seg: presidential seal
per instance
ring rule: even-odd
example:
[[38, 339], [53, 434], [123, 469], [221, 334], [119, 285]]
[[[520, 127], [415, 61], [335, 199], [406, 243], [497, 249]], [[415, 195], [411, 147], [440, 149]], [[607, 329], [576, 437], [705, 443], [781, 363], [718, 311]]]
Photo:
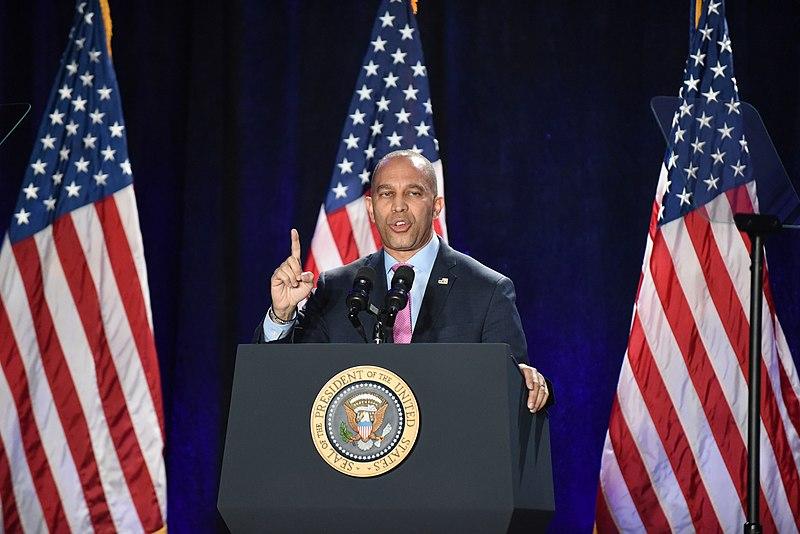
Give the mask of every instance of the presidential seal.
[[322, 388], [316, 398], [311, 411], [310, 426], [312, 438], [317, 451], [327, 464], [344, 474], [355, 477], [374, 477], [396, 468], [410, 453], [418, 435], [420, 416], [416, 399], [408, 385], [397, 375], [391, 371], [377, 366], [356, 366], [343, 371], [330, 379]]

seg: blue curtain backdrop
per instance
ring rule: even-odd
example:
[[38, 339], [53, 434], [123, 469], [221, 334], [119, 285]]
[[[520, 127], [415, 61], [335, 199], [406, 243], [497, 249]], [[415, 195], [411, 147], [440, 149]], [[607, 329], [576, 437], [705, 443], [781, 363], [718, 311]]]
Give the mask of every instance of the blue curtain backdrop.
[[[689, 2], [594, 2], [421, 0], [418, 18], [427, 62], [446, 183], [451, 244], [513, 278], [534, 363], [554, 381], [559, 401], [551, 415], [557, 512], [553, 532], [588, 531], [592, 522], [601, 448], [626, 341], [658, 172], [665, 145], [648, 108], [651, 96], [677, 93], [686, 56]], [[114, 60], [121, 90], [147, 259], [167, 418], [170, 532], [208, 532], [222, 527], [214, 506], [236, 344], [248, 341], [268, 302], [268, 276], [289, 252], [289, 228], [296, 225], [306, 247], [330, 177], [342, 125], [379, 1], [322, 2], [239, 0], [195, 3], [112, 0]], [[742, 0], [727, 2], [736, 72], [742, 97], [759, 109], [791, 176], [800, 179], [800, 40], [800, 6], [793, 0], [770, 2]], [[0, 102], [29, 101], [33, 113], [0, 152], [0, 232], [7, 228], [39, 120], [66, 41], [73, 4], [63, 0], [0, 0]], [[784, 235], [768, 240], [769, 267], [778, 310], [797, 362], [800, 351], [800, 236]]]

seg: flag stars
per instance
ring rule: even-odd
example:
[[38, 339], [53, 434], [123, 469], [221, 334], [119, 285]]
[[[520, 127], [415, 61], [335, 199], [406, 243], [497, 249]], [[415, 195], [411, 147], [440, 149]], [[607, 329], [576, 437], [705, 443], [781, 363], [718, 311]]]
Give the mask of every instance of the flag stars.
[[707, 191], [711, 191], [712, 189], [717, 190], [718, 188], [717, 182], [719, 181], [719, 177], [715, 177], [711, 174], [708, 179], [702, 181], [707, 185]]
[[376, 119], [373, 124], [370, 127], [371, 132], [373, 137], [381, 134], [382, 133], [383, 123], [381, 123]]
[[689, 92], [693, 90], [696, 91], [698, 90], [698, 85], [700, 81], [700, 79], [695, 79], [691, 73], [689, 78], [683, 82], [686, 86], [687, 88], [687, 92]]
[[97, 139], [97, 137], [92, 136], [91, 133], [87, 133], [87, 135], [82, 138], [83, 143], [84, 145], [84, 149], [95, 149], [95, 143]]
[[704, 110], [700, 117], [695, 118], [696, 122], [697, 120], [699, 124], [699, 129], [702, 130], [702, 128], [706, 127], [711, 128], [710, 123], [713, 118], [713, 115], [709, 116], [706, 115]]
[[380, 100], [376, 102], [378, 112], [379, 111], [388, 111], [389, 109], [389, 105], [391, 101], [386, 99], [385, 96], [381, 96]]
[[82, 98], [79, 94], [79, 96], [71, 102], [74, 107], [74, 111], [86, 111], [85, 106], [87, 102], [87, 100]]
[[405, 58], [407, 54], [408, 53], [402, 52], [400, 48], [397, 48], [396, 52], [392, 54], [390, 54], [393, 59], [393, 64], [396, 64], [401, 63], [405, 64]]
[[726, 154], [726, 152], [721, 152], [719, 148], [717, 148], [715, 152], [709, 155], [713, 158], [714, 161], [712, 165], [720, 164], [724, 164], [724, 157]]
[[343, 198], [347, 198], [347, 191], [350, 186], [343, 185], [342, 182], [338, 182], [336, 187], [332, 188], [332, 191], [335, 195], [335, 199]]
[[132, 172], [131, 165], [128, 158], [124, 162], [120, 163], [120, 167], [124, 175], [132, 175]]
[[63, 124], [63, 118], [65, 114], [66, 113], [60, 112], [56, 109], [53, 113], [49, 114], [49, 118], [51, 119], [51, 125], [60, 124], [64, 125]]
[[717, 63], [715, 67], [711, 67], [711, 69], [710, 70], [714, 72], [714, 79], [715, 79], [720, 76], [725, 77], [724, 71], [727, 67], [727, 65], [722, 65], [718, 60]]
[[27, 200], [34, 199], [38, 199], [38, 192], [40, 188], [35, 186], [31, 181], [28, 186], [22, 189], [25, 194]]
[[65, 146], [59, 151], [59, 160], [62, 161], [66, 161], [69, 159], [70, 149]]
[[364, 185], [368, 184], [370, 182], [368, 170], [365, 168], [358, 175], [361, 180], [361, 184]]
[[677, 162], [679, 158], [679, 155], [674, 153], [675, 152], [671, 152], [668, 162], [667, 168], [669, 170], [676, 166]]
[[420, 61], [418, 60], [416, 64], [410, 67], [412, 68], [414, 78], [415, 77], [425, 77], [426, 75], [426, 66], [422, 65]]
[[71, 99], [72, 89], [66, 84], [64, 84], [59, 90], [58, 88], [58, 92], [60, 96], [60, 100], [67, 100]]
[[422, 105], [426, 108], [425, 109], [427, 114], [432, 114], [432, 104], [430, 98]]
[[78, 50], [82, 50], [83, 49], [86, 38], [82, 38], [80, 39], [76, 39], [75, 42], [76, 46]]
[[74, 122], [72, 119], [65, 127], [67, 133], [67, 137], [69, 137], [73, 135], [76, 135], [79, 127], [79, 124]]
[[397, 116], [398, 124], [406, 123], [407, 125], [409, 122], [408, 118], [410, 117], [411, 113], [407, 112], [404, 107], [397, 113], [395, 113], [396, 118]]
[[31, 213], [26, 211], [24, 208], [21, 208], [19, 213], [15, 213], [14, 216], [17, 220], [17, 225], [29, 224], [29, 218]]
[[683, 188], [682, 193], [678, 194], [677, 195], [677, 196], [680, 200], [680, 206], [687, 205], [691, 205], [691, 200], [692, 192], [687, 192], [685, 188]]
[[379, 65], [375, 64], [371, 59], [368, 64], [363, 66], [362, 68], [366, 70], [366, 75], [367, 77], [375, 75], [377, 75], [377, 73]]
[[407, 23], [404, 27], [404, 28], [397, 30], [400, 32], [401, 36], [401, 40], [409, 40], [413, 39], [413, 33], [415, 29], [410, 27]]
[[110, 95], [112, 91], [112, 89], [104, 85], [103, 87], [97, 90], [97, 92], [99, 96], [101, 101], [104, 100], [110, 100]]
[[90, 162], [87, 160], [85, 160], [82, 155], [81, 158], [73, 164], [76, 166], [76, 172], [84, 172], [88, 173], [88, 166]]
[[696, 173], [698, 169], [698, 167], [691, 164], [688, 167], [683, 169], [687, 174], [686, 180], [687, 178], [687, 180], [691, 178], [697, 179], [697, 177]]
[[731, 42], [728, 35], [726, 33], [721, 41], [717, 41], [717, 44], [720, 45], [720, 54], [727, 52], [732, 54]]
[[429, 136], [429, 131], [431, 127], [430, 125], [426, 125], [424, 121], [423, 121], [418, 125], [413, 127], [417, 130], [417, 135], [421, 137], [421, 136], [425, 136], [425, 137]]
[[676, 143], [679, 141], [683, 141], [684, 137], [683, 136], [686, 130], [684, 130], [679, 127], [678, 127], [675, 132], [674, 143]]
[[348, 150], [353, 149], [357, 149], [358, 147], [358, 142], [360, 138], [361, 137], [355, 137], [351, 132], [348, 137], [344, 139], [343, 140], [344, 144], [345, 142]]
[[364, 151], [366, 161], [367, 160], [372, 159], [374, 156], [375, 151], [375, 147], [370, 143], [366, 149]]
[[709, 28], [707, 23], [703, 29], [699, 30], [702, 35], [703, 35], [702, 40], [703, 41], [707, 40], [711, 40], [711, 35], [713, 31], [713, 28]]
[[93, 175], [93, 179], [95, 180], [97, 186], [103, 186], [107, 185], [106, 180], [107, 182], [108, 174], [106, 173], [102, 173], [102, 171], [99, 172]]
[[346, 157], [339, 163], [337, 163], [341, 174], [352, 174], [352, 169], [354, 162], [349, 161]]
[[423, 152], [424, 151], [420, 148], [415, 144], [414, 144], [410, 150], [416, 153], [421, 155]]
[[417, 100], [416, 96], [419, 91], [420, 90], [414, 88], [412, 84], [409, 84], [408, 88], [401, 91], [405, 94], [406, 100]]
[[717, 8], [721, 5], [721, 2], [716, 2], [716, 3], [712, 0], [711, 0], [708, 7], [708, 13], [711, 14], [715, 14], [719, 15], [719, 12]]
[[380, 19], [382, 23], [382, 28], [385, 27], [393, 27], [393, 21], [395, 18], [395, 16], [391, 16], [387, 10], [384, 15], [381, 17], [379, 17], [379, 21]]
[[384, 83], [385, 81], [385, 86], [388, 90], [389, 87], [397, 87], [397, 81], [399, 78], [399, 76], [394, 75], [391, 71], [387, 76], [383, 78]]
[[389, 142], [389, 147], [400, 147], [403, 136], [400, 135], [399, 136], [395, 130], [390, 137], [389, 135], [387, 138]]
[[93, 81], [94, 75], [93, 75], [87, 70], [84, 74], [79, 76], [80, 79], [84, 87], [89, 86], [91, 87], [93, 85]]
[[79, 197], [79, 193], [82, 186], [76, 184], [74, 180], [66, 186], [67, 197]]
[[96, 108], [93, 113], [92, 111], [89, 115], [92, 121], [92, 124], [102, 124], [103, 120], [102, 120], [105, 115], [105, 113], [100, 111]]
[[371, 41], [371, 45], [373, 46], [373, 52], [377, 53], [379, 51], [386, 51], [385, 49], [385, 45], [388, 41], [387, 40], [383, 40], [379, 35], [375, 41]]
[[727, 123], [724, 123], [723, 127], [716, 130], [721, 133], [721, 139], [723, 140], [726, 138], [731, 138], [732, 140], [731, 132], [735, 129], [732, 127], [728, 127]]
[[714, 91], [712, 87], [709, 87], [708, 91], [705, 93], [700, 93], [706, 98], [707, 102], [705, 103], [709, 103], [713, 101], [718, 102], [716, 97], [721, 92], [719, 91]]
[[46, 199], [42, 201], [48, 211], [54, 211], [56, 206], [56, 202], [55, 198], [51, 195]]
[[55, 149], [54, 142], [56, 138], [51, 136], [49, 132], [48, 132], [45, 137], [40, 139], [40, 141], [42, 145], [43, 150], [54, 149]]
[[741, 103], [738, 101], [736, 101], [734, 97], [731, 97], [730, 102], [724, 103], [724, 105], [728, 108], [728, 112], [729, 116], [732, 113], [741, 114], [739, 107]]
[[36, 162], [30, 165], [33, 170], [34, 176], [39, 175], [39, 174], [44, 175], [47, 164], [46, 162], [42, 162], [38, 157]]
[[62, 181], [63, 177], [63, 173], [59, 172], [57, 172], [52, 175], [52, 178], [54, 185], [60, 185]]
[[685, 115], [690, 115], [693, 107], [693, 104], [688, 104], [686, 100], [684, 100], [679, 108], [680, 112], [680, 117], [683, 117]]
[[694, 66], [704, 66], [704, 59], [706, 56], [706, 54], [701, 54], [701, 50], [699, 48], [696, 53], [697, 54], [690, 54], [690, 58], [694, 59]]
[[66, 68], [70, 76], [74, 75], [77, 73], [78, 67], [78, 63], [73, 60], [71, 63], [67, 64], [65, 68]]
[[117, 137], [122, 138], [122, 133], [124, 129], [124, 125], [120, 125], [118, 121], [115, 121], [113, 125], [109, 126], [109, 129], [111, 138]]
[[364, 118], [366, 114], [362, 112], [358, 109], [356, 109], [354, 113], [348, 116], [352, 119], [352, 125], [354, 126], [358, 124], [364, 124]]
[[744, 172], [743, 172], [747, 165], [741, 164], [741, 160], [737, 160], [737, 164], [735, 165], [730, 165], [734, 172], [734, 177], [739, 176], [744, 177]]
[[749, 154], [749, 147], [744, 135], [743, 135], [741, 139], [739, 141], [740, 146], [741, 146], [743, 151]]
[[104, 149], [100, 151], [101, 153], [104, 157], [103, 161], [114, 161], [114, 155], [115, 157], [116, 150], [111, 148], [110, 145], [106, 145], [108, 146]]
[[370, 89], [365, 85], [367, 84], [362, 84], [362, 85], [361, 89], [357, 90], [356, 92], [359, 96], [359, 101], [370, 100], [371, 98], [372, 89]]
[[88, 25], [92, 25], [93, 23], [92, 21], [94, 14], [93, 12], [90, 12], [86, 14], [85, 13], [84, 20]]
[[90, 62], [99, 63], [99, 59], [102, 53], [96, 49], [92, 49], [88, 54], [90, 59]]
[[704, 154], [703, 147], [706, 143], [706, 142], [699, 141], [699, 137], [696, 137], [694, 142], [690, 143], [693, 148], [693, 153], [699, 153]]

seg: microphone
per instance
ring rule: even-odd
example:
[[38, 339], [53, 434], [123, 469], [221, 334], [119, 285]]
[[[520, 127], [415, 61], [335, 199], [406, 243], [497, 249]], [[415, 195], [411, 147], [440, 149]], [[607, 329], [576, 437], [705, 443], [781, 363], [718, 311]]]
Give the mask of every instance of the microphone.
[[346, 298], [346, 305], [348, 309], [348, 318], [353, 325], [359, 332], [366, 342], [366, 336], [362, 324], [358, 317], [359, 313], [369, 308], [369, 294], [373, 287], [376, 273], [372, 267], [366, 266], [359, 269], [354, 279], [352, 288], [349, 292]]
[[388, 317], [387, 326], [393, 326], [395, 317], [400, 310], [404, 309], [408, 302], [409, 294], [411, 290], [415, 276], [413, 268], [404, 265], [400, 267], [395, 271], [390, 288], [385, 298], [385, 311]]

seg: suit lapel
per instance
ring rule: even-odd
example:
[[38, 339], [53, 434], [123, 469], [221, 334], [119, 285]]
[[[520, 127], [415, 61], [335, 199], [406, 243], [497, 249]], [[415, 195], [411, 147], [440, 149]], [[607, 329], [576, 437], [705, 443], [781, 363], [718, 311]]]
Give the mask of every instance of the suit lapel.
[[[451, 248], [442, 241], [427, 284], [420, 310], [414, 329], [411, 342], [427, 342], [431, 340], [431, 336], [439, 320], [450, 291], [457, 278], [452, 270], [457, 263], [456, 257]], [[446, 283], [440, 283], [441, 279], [446, 279]]]

